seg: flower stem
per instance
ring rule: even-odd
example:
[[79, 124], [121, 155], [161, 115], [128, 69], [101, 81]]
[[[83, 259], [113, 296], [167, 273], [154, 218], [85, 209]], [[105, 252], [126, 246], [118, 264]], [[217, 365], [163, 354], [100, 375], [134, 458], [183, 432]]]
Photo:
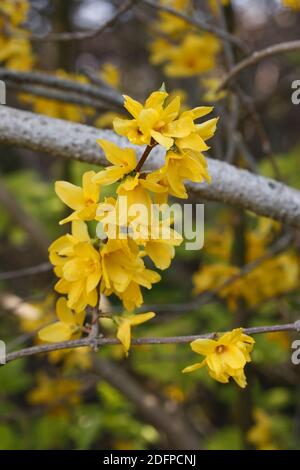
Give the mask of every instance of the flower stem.
[[136, 172], [140, 172], [140, 171], [144, 164], [151, 151], [156, 144], [152, 145], [148, 145], [145, 150], [135, 169]]

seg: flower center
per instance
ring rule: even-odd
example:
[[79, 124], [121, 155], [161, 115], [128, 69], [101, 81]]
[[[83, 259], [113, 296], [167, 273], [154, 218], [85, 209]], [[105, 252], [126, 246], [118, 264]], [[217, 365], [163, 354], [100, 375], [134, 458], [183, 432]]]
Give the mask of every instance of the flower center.
[[89, 198], [89, 200], [88, 198], [85, 202], [86, 206], [90, 206], [95, 203], [94, 202], [93, 200]]
[[165, 122], [162, 120], [160, 120], [155, 126], [154, 130], [158, 130], [157, 131], [161, 129], [161, 128], [165, 126]]
[[225, 352], [226, 348], [226, 346], [224, 345], [218, 345], [215, 350], [217, 354], [221, 354]]

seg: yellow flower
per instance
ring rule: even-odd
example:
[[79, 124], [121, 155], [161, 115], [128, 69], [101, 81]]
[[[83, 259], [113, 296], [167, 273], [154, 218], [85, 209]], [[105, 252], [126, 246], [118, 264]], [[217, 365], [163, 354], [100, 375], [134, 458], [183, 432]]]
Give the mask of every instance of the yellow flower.
[[254, 342], [253, 338], [244, 334], [242, 328], [238, 328], [226, 333], [216, 340], [210, 339], [197, 339], [191, 343], [192, 350], [198, 354], [206, 356], [202, 362], [185, 368], [183, 371], [185, 373], [194, 371], [206, 365], [209, 373], [214, 379], [222, 383], [227, 383], [231, 376], [239, 386], [243, 388], [246, 386], [246, 379], [244, 373], [244, 368], [247, 362], [251, 362], [250, 353], [252, 350]]
[[50, 378], [44, 372], [39, 372], [37, 376], [37, 384], [35, 388], [31, 390], [27, 397], [30, 404], [35, 405], [46, 405], [61, 411], [65, 409], [65, 405], [77, 405], [80, 401], [80, 390], [81, 386], [80, 381], [66, 378]]
[[143, 323], [151, 319], [156, 315], [152, 312], [145, 313], [136, 315], [124, 316], [116, 318], [118, 325], [117, 337], [122, 344], [124, 348], [126, 355], [127, 355], [130, 348], [131, 342], [131, 328], [135, 326]]
[[202, 78], [200, 82], [203, 87], [204, 87], [205, 91], [206, 92], [202, 95], [202, 99], [206, 102], [215, 102], [220, 100], [224, 98], [227, 94], [226, 90], [217, 91], [220, 85], [221, 81], [219, 78], [216, 78], [213, 77], [209, 78]]
[[282, 4], [285, 6], [290, 8], [294, 10], [300, 10], [300, 0], [282, 0]]
[[[154, 28], [158, 30], [164, 34], [173, 37], [175, 37], [182, 33], [186, 31], [190, 26], [185, 20], [167, 12], [159, 12], [159, 20], [154, 24]], [[190, 0], [160, 0], [160, 3], [164, 6], [168, 6], [173, 8], [183, 13], [187, 13], [191, 6]]]
[[84, 220], [89, 221], [95, 218], [99, 197], [99, 186], [93, 182], [96, 174], [94, 171], [88, 171], [83, 174], [82, 181], [82, 188], [70, 183], [66, 181], [57, 181], [55, 184], [55, 191], [59, 198], [69, 207], [75, 211], [72, 214], [66, 218], [60, 221], [60, 225], [75, 220]]
[[169, 194], [179, 198], [187, 198], [188, 196], [184, 183], [185, 180], [189, 180], [195, 182], [201, 182], [205, 180], [209, 182], [211, 181], [208, 171], [206, 159], [202, 154], [192, 150], [188, 150], [180, 152], [176, 152], [171, 150], [167, 152], [165, 167], [160, 171], [163, 177], [163, 181], [167, 185]]
[[150, 193], [164, 193], [167, 191], [166, 187], [159, 184], [160, 175], [155, 172], [149, 174], [144, 178], [138, 173], [134, 176], [129, 176], [118, 186], [117, 192], [120, 197], [126, 197], [127, 202], [128, 210], [135, 204], [139, 204], [147, 209], [147, 214], [150, 215], [151, 211], [151, 207], [152, 201]]
[[38, 334], [39, 338], [43, 341], [48, 342], [54, 342], [63, 341], [76, 338], [80, 336], [81, 330], [85, 317], [85, 311], [78, 312], [74, 312], [67, 306], [67, 302], [65, 298], [62, 297], [58, 299], [56, 306], [56, 311], [59, 321], [51, 324], [41, 329]]
[[273, 424], [271, 419], [269, 415], [263, 410], [259, 408], [255, 408], [253, 413], [254, 417], [255, 423], [250, 429], [247, 434], [247, 440], [252, 444], [254, 444], [257, 450], [276, 450], [276, 446], [274, 446], [273, 442], [272, 430]]
[[[200, 36], [196, 34], [191, 33], [186, 35], [181, 44], [177, 46], [171, 46], [170, 44], [168, 58], [167, 55], [167, 50], [162, 56], [162, 62], [165, 62], [165, 58], [167, 58], [167, 63], [164, 68], [164, 71], [167, 76], [174, 77], [189, 77], [212, 70], [216, 65], [216, 57], [221, 48], [220, 42], [216, 37], [209, 33], [204, 33]], [[158, 57], [156, 56], [156, 63], [158, 63]]]
[[101, 291], [107, 295], [114, 293], [122, 300], [124, 305], [127, 310], [131, 310], [135, 307], [139, 307], [143, 300], [140, 289], [141, 286], [151, 289], [152, 285], [160, 280], [160, 275], [154, 271], [146, 268], [144, 262], [141, 258], [137, 244], [131, 240], [108, 240], [101, 250], [103, 276], [101, 283]]
[[112, 87], [117, 89], [120, 85], [120, 74], [119, 69], [113, 64], [108, 62], [104, 64], [103, 65], [99, 74], [102, 80]]
[[8, 68], [17, 70], [21, 71], [25, 71], [29, 70], [33, 67], [34, 59], [32, 53], [30, 42], [24, 39], [20, 39], [8, 38], [0, 37], [0, 62], [4, 62]]
[[29, 4], [27, 0], [2, 0], [1, 5], [0, 14], [3, 12], [9, 19], [11, 24], [15, 27], [20, 25], [26, 21], [28, 16], [29, 8]]
[[122, 149], [113, 143], [103, 139], [96, 140], [101, 147], [108, 161], [114, 165], [106, 168], [105, 170], [101, 171], [93, 178], [93, 182], [98, 184], [105, 185], [109, 185], [116, 182], [121, 179], [126, 175], [134, 170], [137, 164], [136, 154], [134, 150], [129, 148]]
[[88, 233], [86, 224], [81, 221], [72, 221], [72, 235], [68, 234], [59, 238], [49, 247], [50, 259], [51, 263], [55, 266], [55, 273], [60, 279], [55, 286], [55, 290], [62, 294], [67, 294], [68, 298], [67, 306], [77, 312], [82, 312], [87, 305], [95, 306], [98, 299], [98, 286], [102, 275], [100, 257], [99, 252], [93, 247]]
[[140, 145], [150, 145], [157, 143], [168, 149], [174, 144], [174, 138], [180, 138], [187, 137], [194, 129], [194, 124], [190, 115], [181, 117], [177, 120], [180, 110], [180, 97], [175, 97], [167, 103], [168, 92], [160, 91], [155, 91], [149, 96], [144, 105], [134, 100], [128, 96], [124, 96], [125, 100], [124, 106], [133, 117], [134, 119], [130, 120], [122, 119], [116, 119], [114, 122], [114, 129], [119, 135], [126, 136], [133, 144]]

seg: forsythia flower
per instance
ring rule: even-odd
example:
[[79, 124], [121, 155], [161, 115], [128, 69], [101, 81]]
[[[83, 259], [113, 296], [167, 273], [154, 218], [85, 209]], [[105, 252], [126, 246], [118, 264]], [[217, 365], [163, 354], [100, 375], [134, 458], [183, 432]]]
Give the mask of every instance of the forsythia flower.
[[119, 69], [113, 64], [108, 62], [104, 64], [103, 65], [99, 73], [100, 76], [103, 81], [112, 87], [116, 89], [119, 88], [120, 84], [120, 74]]
[[101, 283], [101, 290], [105, 295], [109, 295], [113, 292], [122, 300], [125, 307], [129, 311], [136, 307], [140, 306], [143, 300], [140, 289], [140, 285], [149, 289], [153, 286], [152, 285], [160, 280], [160, 275], [154, 271], [146, 268], [144, 262], [139, 254], [138, 247], [132, 240], [109, 240], [101, 250], [103, 275]]
[[37, 386], [27, 395], [28, 402], [34, 405], [45, 405], [49, 407], [54, 408], [56, 412], [61, 411], [65, 413], [65, 406], [68, 405], [74, 406], [80, 402], [80, 391], [81, 385], [80, 381], [66, 378], [51, 378], [42, 372], [37, 375]]
[[136, 155], [134, 150], [129, 148], [122, 149], [113, 143], [103, 139], [100, 139], [96, 142], [101, 146], [108, 161], [114, 165], [108, 167], [104, 170], [99, 172], [93, 179], [93, 182], [98, 184], [105, 185], [109, 185], [118, 181], [128, 174], [132, 172], [135, 168], [137, 164], [137, 160]]
[[300, 10], [300, 0], [282, 0], [282, 4], [285, 6], [295, 10]]
[[193, 119], [189, 116], [178, 117], [180, 110], [180, 98], [176, 97], [166, 104], [166, 99], [169, 93], [162, 91], [157, 91], [152, 93], [143, 105], [126, 95], [124, 106], [133, 117], [133, 120], [117, 119], [114, 122], [114, 129], [119, 135], [126, 136], [133, 144], [140, 145], [151, 145], [152, 142], [157, 143], [168, 149], [173, 145], [176, 137], [180, 138], [187, 137], [194, 129]]
[[55, 267], [55, 273], [60, 279], [55, 286], [56, 291], [63, 294], [67, 294], [68, 297], [67, 306], [77, 312], [83, 311], [86, 306], [89, 305], [94, 307], [97, 303], [98, 297], [97, 287], [102, 276], [100, 253], [92, 246], [85, 222], [80, 221], [72, 221], [72, 235], [68, 234], [61, 237], [52, 243], [49, 249], [51, 262]]
[[59, 321], [49, 325], [41, 329], [38, 334], [39, 338], [43, 341], [49, 342], [66, 341], [64, 340], [74, 339], [80, 336], [81, 332], [81, 328], [83, 324], [85, 317], [85, 311], [78, 312], [74, 312], [67, 306], [67, 302], [65, 298], [61, 297], [57, 302], [56, 307], [56, 311]]
[[[167, 36], [176, 37], [186, 31], [190, 26], [185, 20], [167, 12], [161, 11], [159, 14], [159, 18], [154, 25], [154, 29], [157, 30]], [[160, 0], [160, 4], [163, 6], [171, 7], [174, 9], [184, 13], [187, 13], [191, 6], [190, 0]]]
[[231, 376], [239, 386], [243, 388], [247, 385], [244, 372], [244, 368], [247, 362], [251, 362], [250, 353], [253, 350], [254, 338], [244, 334], [242, 328], [238, 328], [226, 333], [216, 340], [210, 339], [197, 339], [191, 343], [192, 350], [198, 354], [206, 356], [202, 363], [197, 363], [184, 369], [183, 373], [191, 372], [203, 367], [207, 366], [209, 374], [216, 380], [222, 383], [228, 383]]
[[247, 440], [252, 444], [254, 444], [257, 450], [276, 450], [277, 448], [273, 443], [273, 439], [272, 432], [273, 424], [271, 419], [269, 415], [263, 410], [257, 407], [253, 412], [255, 423], [250, 429], [247, 434]]
[[152, 312], [145, 313], [136, 315], [124, 316], [115, 318], [118, 324], [117, 337], [123, 345], [126, 355], [127, 355], [130, 348], [131, 342], [131, 328], [135, 326], [143, 323], [151, 319], [156, 315]]
[[221, 48], [220, 42], [216, 37], [209, 33], [203, 33], [201, 36], [193, 33], [189, 33], [184, 38], [181, 44], [173, 46], [169, 45], [168, 50], [164, 45], [161, 53], [159, 55], [158, 46], [154, 44], [153, 55], [149, 60], [155, 64], [167, 62], [164, 67], [164, 71], [167, 76], [174, 77], [189, 77], [212, 70], [216, 64], [216, 57]]
[[55, 184], [55, 191], [59, 198], [69, 207], [75, 211], [72, 214], [66, 218], [60, 221], [60, 225], [75, 220], [85, 220], [87, 221], [95, 219], [96, 211], [98, 206], [99, 196], [99, 186], [93, 182], [96, 174], [94, 171], [88, 171], [83, 174], [82, 181], [82, 188], [70, 183], [66, 181], [57, 181]]

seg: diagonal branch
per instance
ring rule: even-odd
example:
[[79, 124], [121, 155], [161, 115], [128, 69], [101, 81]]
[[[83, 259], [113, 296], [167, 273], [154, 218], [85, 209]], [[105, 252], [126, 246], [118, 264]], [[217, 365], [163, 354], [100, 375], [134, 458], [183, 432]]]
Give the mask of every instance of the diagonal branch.
[[[88, 126], [39, 115], [2, 106], [0, 110], [0, 142], [20, 146], [59, 157], [100, 164], [106, 166], [108, 162], [96, 142], [99, 138], [107, 139], [122, 147], [127, 147], [131, 146], [126, 139], [118, 136], [110, 130], [101, 130]], [[212, 179], [212, 183], [187, 183], [188, 189], [201, 200], [209, 200], [223, 202], [252, 211], [257, 214], [269, 217], [300, 229], [300, 192], [274, 180], [259, 176], [233, 166], [224, 162], [207, 158], [209, 169]], [[151, 170], [159, 168], [164, 162], [164, 154], [157, 146], [151, 153], [145, 164], [145, 170]], [[139, 158], [143, 151], [143, 147], [136, 147]]]
[[264, 49], [255, 52], [249, 57], [241, 61], [231, 69], [231, 70], [223, 79], [218, 87], [218, 91], [219, 91], [228, 86], [232, 79], [241, 73], [242, 71], [251, 66], [254, 65], [260, 61], [278, 54], [294, 51], [300, 49], [300, 40], [285, 42], [270, 46]]

